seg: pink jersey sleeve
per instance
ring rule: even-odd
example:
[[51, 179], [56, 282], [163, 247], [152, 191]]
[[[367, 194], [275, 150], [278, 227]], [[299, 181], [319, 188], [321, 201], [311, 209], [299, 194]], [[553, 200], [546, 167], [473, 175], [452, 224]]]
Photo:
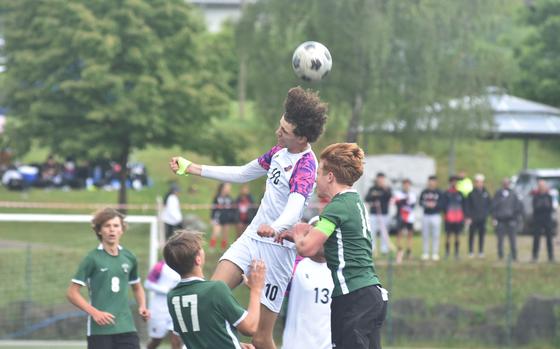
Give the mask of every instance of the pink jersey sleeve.
[[258, 158], [258, 162], [260, 166], [264, 169], [268, 171], [270, 167], [271, 162], [273, 155], [277, 153], [277, 152], [283, 148], [278, 145], [277, 145], [273, 147], [267, 152]]
[[298, 193], [307, 198], [313, 191], [314, 185], [316, 180], [317, 170], [317, 165], [315, 160], [311, 152], [305, 154], [300, 158], [296, 164], [289, 182], [290, 188], [290, 193]]
[[154, 266], [151, 270], [147, 277], [148, 280], [154, 283], [157, 283], [161, 275], [163, 267], [165, 263], [163, 260], [162, 260], [157, 263]]

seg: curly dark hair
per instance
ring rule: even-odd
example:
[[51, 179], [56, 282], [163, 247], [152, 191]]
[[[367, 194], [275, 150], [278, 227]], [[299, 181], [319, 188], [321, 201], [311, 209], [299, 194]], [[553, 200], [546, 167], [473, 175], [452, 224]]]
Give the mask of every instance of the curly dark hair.
[[312, 143], [316, 141], [323, 132], [325, 123], [327, 119], [327, 104], [321, 101], [317, 92], [310, 90], [305, 90], [299, 86], [289, 89], [284, 105], [285, 110], [284, 119], [295, 126], [294, 131], [294, 135], [302, 137], [306, 137], [308, 142]]

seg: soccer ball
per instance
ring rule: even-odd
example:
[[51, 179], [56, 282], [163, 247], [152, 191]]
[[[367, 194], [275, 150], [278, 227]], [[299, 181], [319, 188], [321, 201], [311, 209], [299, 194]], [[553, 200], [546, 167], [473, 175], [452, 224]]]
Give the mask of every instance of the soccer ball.
[[332, 59], [329, 50], [321, 43], [313, 41], [308, 41], [299, 45], [294, 52], [292, 59], [292, 67], [297, 76], [306, 81], [318, 81], [322, 79], [330, 72], [332, 65]]

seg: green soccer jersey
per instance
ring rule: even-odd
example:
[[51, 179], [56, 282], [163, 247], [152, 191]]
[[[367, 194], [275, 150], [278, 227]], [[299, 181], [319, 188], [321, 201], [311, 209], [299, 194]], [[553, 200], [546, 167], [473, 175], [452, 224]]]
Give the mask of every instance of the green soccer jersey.
[[115, 257], [106, 252], [101, 244], [96, 249], [90, 252], [82, 261], [72, 281], [77, 284], [88, 287], [91, 305], [99, 310], [110, 313], [115, 316], [115, 324], [100, 326], [89, 316], [87, 322], [87, 335], [105, 335], [130, 332], [136, 331], [128, 300], [128, 285], [140, 282], [138, 275], [136, 257], [129, 251], [119, 246], [119, 254]]
[[365, 206], [355, 190], [347, 190], [335, 195], [320, 215], [320, 221], [317, 227], [329, 236], [324, 246], [325, 255], [334, 283], [333, 297], [344, 295], [361, 288], [372, 285], [376, 285], [380, 283], [375, 271], [372, 256], [372, 247], [369, 223]]
[[247, 316], [247, 312], [236, 301], [227, 285], [220, 281], [208, 281], [195, 277], [182, 280], [173, 290], [168, 293], [168, 307], [173, 321], [174, 331], [180, 335], [187, 348], [192, 349], [204, 349], [217, 348], [221, 349], [240, 348], [240, 344], [235, 329], [243, 319]]

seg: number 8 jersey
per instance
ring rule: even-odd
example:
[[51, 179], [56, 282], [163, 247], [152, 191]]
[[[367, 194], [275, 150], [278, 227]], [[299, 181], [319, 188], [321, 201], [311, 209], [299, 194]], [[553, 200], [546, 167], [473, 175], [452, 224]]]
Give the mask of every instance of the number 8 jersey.
[[119, 253], [116, 257], [108, 254], [100, 243], [97, 249], [90, 252], [81, 262], [72, 282], [89, 288], [90, 304], [99, 310], [113, 314], [115, 318], [115, 324], [100, 326], [88, 315], [87, 326], [87, 336], [94, 335], [105, 335], [132, 332], [136, 331], [128, 300], [128, 285], [141, 282], [138, 276], [136, 258], [130, 251], [119, 246]]
[[248, 314], [236, 301], [227, 285], [221, 281], [209, 281], [196, 277], [184, 279], [167, 294], [169, 312], [173, 320], [174, 331], [180, 335], [187, 348], [192, 349], [218, 348], [223, 349], [230, 349], [240, 348], [240, 343], [237, 337], [235, 329]]

